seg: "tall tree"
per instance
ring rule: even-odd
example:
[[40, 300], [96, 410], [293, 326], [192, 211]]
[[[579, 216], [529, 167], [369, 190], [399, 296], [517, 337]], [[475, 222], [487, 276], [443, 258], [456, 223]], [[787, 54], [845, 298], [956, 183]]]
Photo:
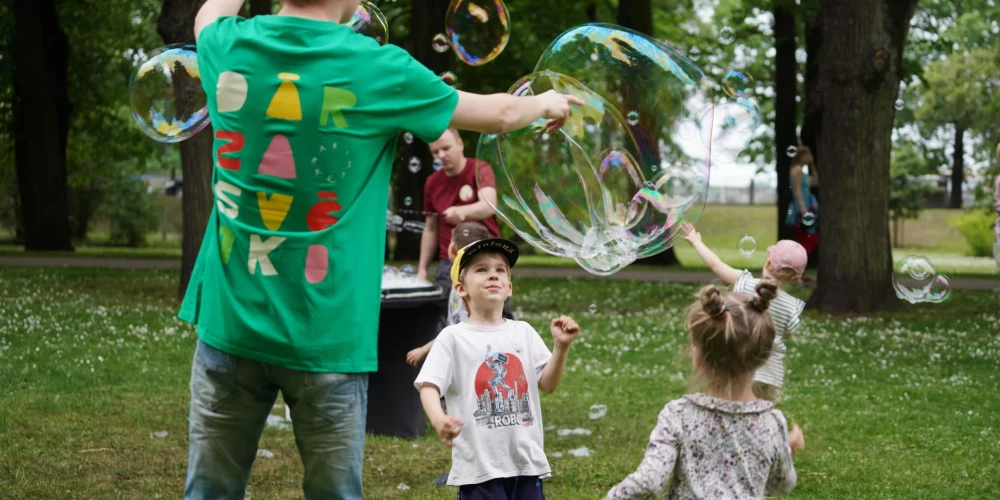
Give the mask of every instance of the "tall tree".
[[[618, 24], [649, 36], [653, 36], [653, 20], [651, 0], [620, 0], [618, 6]], [[668, 266], [669, 265], [678, 265], [679, 261], [672, 247], [655, 255], [637, 260], [639, 264]]]
[[69, 55], [67, 38], [60, 24], [54, 0], [15, 0], [13, 9], [14, 19], [14, 118], [15, 160], [24, 229], [25, 248], [29, 250], [72, 250], [70, 231], [67, 188], [66, 149], [72, 107], [68, 95], [67, 75]]
[[832, 314], [867, 313], [893, 307], [896, 303], [891, 284], [892, 263], [888, 221], [891, 141], [894, 111], [902, 70], [904, 44], [917, 0], [821, 0], [821, 20], [822, 44], [819, 50], [819, 73], [814, 91], [823, 111], [817, 142], [823, 156], [824, 180], [820, 195], [821, 216], [818, 222], [825, 241], [820, 247], [818, 287], [809, 301], [810, 306]]
[[[421, 220], [425, 217], [421, 213], [423, 205], [423, 186], [428, 176], [433, 172], [431, 155], [427, 144], [414, 136], [411, 142], [401, 141], [393, 171], [397, 173], [395, 183], [394, 198], [395, 206], [406, 211], [402, 214], [406, 220]], [[408, 50], [415, 59], [432, 71], [440, 73], [454, 69], [454, 55], [449, 52], [440, 53], [433, 49], [433, 38], [438, 34], [444, 32], [444, 21], [449, 2], [445, 0], [413, 0], [410, 15], [410, 33]], [[393, 259], [398, 260], [419, 260], [421, 234], [405, 231], [398, 234]], [[414, 157], [419, 161], [420, 169], [414, 173], [409, 169], [409, 165]]]
[[798, 71], [796, 59], [796, 17], [794, 12], [795, 6], [791, 0], [775, 0], [773, 9], [775, 60], [774, 66], [775, 100], [774, 140], [775, 151], [777, 186], [777, 222], [779, 239], [794, 239], [794, 230], [784, 223], [787, 209], [791, 200], [790, 179], [789, 180], [791, 159], [786, 152], [789, 147], [797, 145], [796, 126], [798, 115], [797, 107], [798, 85], [797, 79]]
[[[182, 262], [179, 295], [183, 297], [192, 273], [212, 208], [213, 198], [211, 182], [212, 174], [212, 148], [214, 132], [210, 124], [198, 134], [179, 144], [184, 184], [182, 203], [183, 231], [182, 240]], [[194, 19], [204, 0], [164, 0], [157, 26], [160, 35], [166, 43], [181, 43], [194, 44]], [[191, 81], [182, 81], [180, 85], [198, 84]]]

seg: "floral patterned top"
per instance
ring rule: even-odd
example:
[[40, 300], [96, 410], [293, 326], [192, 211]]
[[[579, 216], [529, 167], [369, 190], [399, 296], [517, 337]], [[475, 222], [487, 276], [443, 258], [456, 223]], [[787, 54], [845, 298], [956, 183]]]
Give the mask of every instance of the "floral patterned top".
[[698, 393], [669, 402], [660, 413], [643, 460], [638, 469], [609, 491], [607, 499], [660, 498], [669, 482], [668, 499], [723, 498], [730, 499], [761, 498], [789, 493], [795, 488], [796, 476], [789, 443], [787, 423], [782, 413], [770, 401], [741, 402], [719, 399]]

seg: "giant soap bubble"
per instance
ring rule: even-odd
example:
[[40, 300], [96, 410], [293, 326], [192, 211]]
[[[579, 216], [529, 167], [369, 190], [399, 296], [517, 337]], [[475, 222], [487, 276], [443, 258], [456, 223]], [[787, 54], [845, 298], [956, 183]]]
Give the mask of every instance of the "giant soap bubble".
[[202, 86], [195, 47], [191, 45], [172, 44], [150, 52], [132, 74], [129, 86], [130, 109], [133, 118], [143, 132], [155, 140], [167, 143], [180, 142], [196, 134], [209, 123], [206, 96]]
[[[576, 27], [560, 35], [542, 55], [533, 73], [510, 89], [514, 95], [536, 94], [551, 89], [579, 96], [587, 106], [574, 106], [564, 129], [549, 137], [541, 120], [528, 129], [499, 136], [483, 136], [476, 156], [492, 164], [497, 173], [498, 213], [525, 240], [548, 253], [574, 258], [587, 270], [596, 274], [612, 274], [633, 261], [668, 249], [685, 236], [679, 229], [685, 221], [695, 223], [704, 208], [714, 145], [711, 139], [715, 111], [712, 86], [701, 70], [674, 49], [644, 35], [615, 26], [594, 24]], [[707, 142], [703, 142], [702, 128], [707, 116]]]
[[381, 11], [372, 3], [366, 0], [362, 0], [359, 4], [353, 16], [347, 24], [351, 29], [360, 34], [373, 38], [381, 45], [386, 45], [388, 42], [388, 27], [386, 19]]

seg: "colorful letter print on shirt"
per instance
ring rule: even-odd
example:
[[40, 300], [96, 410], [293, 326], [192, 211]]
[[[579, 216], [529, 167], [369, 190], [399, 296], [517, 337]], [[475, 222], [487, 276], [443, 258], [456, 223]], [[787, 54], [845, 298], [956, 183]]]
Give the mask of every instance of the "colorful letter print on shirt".
[[404, 129], [430, 142], [446, 130], [457, 101], [457, 93], [398, 47], [383, 46], [336, 23], [285, 16], [258, 16], [250, 20], [225, 16], [205, 28], [198, 36], [199, 65], [215, 135], [212, 189], [215, 205], [180, 316], [197, 324], [200, 339], [219, 349], [254, 360], [306, 371], [350, 373], [376, 371], [380, 284], [385, 242], [385, 210], [396, 138]]

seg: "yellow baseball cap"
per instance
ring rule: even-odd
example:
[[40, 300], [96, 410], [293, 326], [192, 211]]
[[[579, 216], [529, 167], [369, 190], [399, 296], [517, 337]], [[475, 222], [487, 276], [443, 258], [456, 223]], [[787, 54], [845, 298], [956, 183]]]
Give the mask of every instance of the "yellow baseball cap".
[[474, 242], [459, 250], [453, 262], [450, 275], [453, 283], [457, 283], [459, 280], [460, 271], [476, 253], [486, 250], [495, 251], [502, 254], [506, 259], [509, 266], [513, 268], [519, 256], [519, 247], [512, 241], [501, 238], [491, 238]]

